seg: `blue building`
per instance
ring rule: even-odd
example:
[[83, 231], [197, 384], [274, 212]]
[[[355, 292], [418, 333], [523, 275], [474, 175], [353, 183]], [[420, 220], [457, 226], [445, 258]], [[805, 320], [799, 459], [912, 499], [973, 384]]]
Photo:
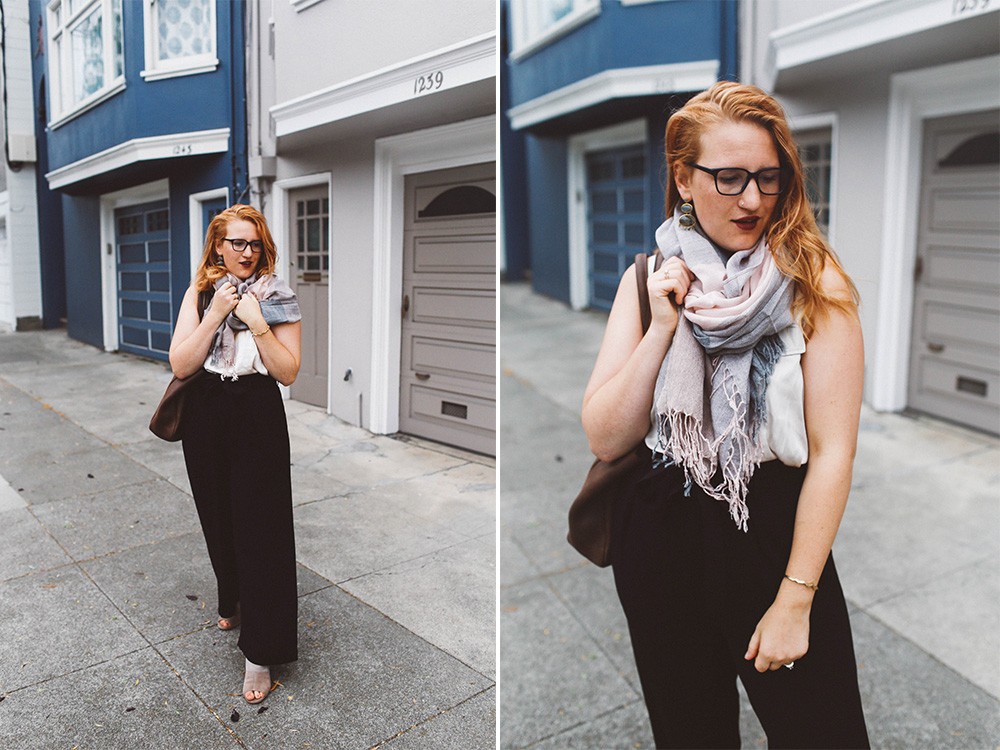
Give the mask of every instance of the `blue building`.
[[39, 167], [51, 193], [40, 195], [42, 282], [45, 289], [65, 278], [65, 300], [55, 293], [46, 297], [45, 321], [65, 315], [70, 337], [109, 350], [122, 350], [165, 361], [173, 322], [201, 252], [208, 218], [234, 201], [248, 202], [246, 139], [243, 0], [30, 0], [30, 22], [34, 37], [32, 61], [39, 142]]
[[510, 131], [503, 134], [504, 259], [508, 278], [517, 278], [529, 267], [534, 290], [577, 307], [610, 308], [619, 279], [637, 252], [651, 250], [655, 229], [663, 219], [665, 168], [662, 150], [665, 125], [670, 112], [719, 79], [736, 79], [738, 3], [728, 0], [503, 0], [505, 56], [501, 63], [505, 74], [504, 111]]

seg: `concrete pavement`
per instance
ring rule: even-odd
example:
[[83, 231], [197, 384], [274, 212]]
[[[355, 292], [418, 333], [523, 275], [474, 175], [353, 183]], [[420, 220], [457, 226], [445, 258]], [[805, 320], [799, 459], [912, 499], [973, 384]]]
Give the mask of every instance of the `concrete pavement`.
[[[850, 606], [861, 688], [873, 748], [1000, 748], [1000, 440], [928, 418], [876, 413], [864, 409], [851, 498], [835, 547], [839, 571]], [[581, 397], [600, 343], [606, 317], [596, 312], [574, 313], [559, 303], [532, 294], [525, 283], [501, 286], [500, 564], [500, 747], [545, 749], [651, 748], [653, 744], [632, 659], [627, 627], [615, 594], [611, 571], [590, 565], [565, 542], [566, 512], [592, 461], [579, 421]], [[744, 697], [742, 720], [743, 747], [766, 747], [766, 740]]]
[[243, 661], [235, 634], [215, 628], [215, 585], [189, 490], [179, 444], [164, 443], [147, 432], [148, 419], [170, 377], [165, 366], [125, 355], [105, 353], [68, 339], [64, 331], [0, 334], [0, 686], [0, 747], [49, 749], [178, 748], [477, 748], [495, 745], [495, 466], [492, 460], [425, 442], [375, 436], [298, 402], [286, 402], [292, 449], [299, 596], [300, 661], [272, 672], [281, 685], [261, 706], [248, 706], [240, 696]]

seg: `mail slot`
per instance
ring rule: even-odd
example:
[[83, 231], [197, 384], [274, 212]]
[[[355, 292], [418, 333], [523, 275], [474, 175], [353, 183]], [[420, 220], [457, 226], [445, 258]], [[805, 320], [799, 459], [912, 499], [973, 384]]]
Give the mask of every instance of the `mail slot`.
[[303, 272], [300, 277], [301, 281], [306, 282], [318, 282], [322, 281], [322, 272]]
[[468, 419], [467, 415], [468, 409], [467, 405], [445, 401], [441, 401], [441, 413], [444, 415], [464, 419]]
[[959, 376], [956, 383], [956, 390], [975, 395], [985, 397], [987, 394], [987, 383], [981, 380]]

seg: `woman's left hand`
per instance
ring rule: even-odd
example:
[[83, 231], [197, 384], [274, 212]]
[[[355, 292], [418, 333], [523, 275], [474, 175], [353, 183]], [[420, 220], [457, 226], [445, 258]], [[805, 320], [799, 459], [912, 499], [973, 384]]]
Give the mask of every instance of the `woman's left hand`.
[[797, 602], [789, 602], [777, 599], [760, 620], [751, 638], [744, 658], [748, 661], [753, 661], [755, 669], [760, 673], [778, 669], [804, 656], [808, 649], [810, 607]]
[[259, 303], [255, 296], [251, 293], [247, 291], [240, 299], [234, 310], [237, 317], [246, 324], [252, 328], [263, 328], [264, 322]]

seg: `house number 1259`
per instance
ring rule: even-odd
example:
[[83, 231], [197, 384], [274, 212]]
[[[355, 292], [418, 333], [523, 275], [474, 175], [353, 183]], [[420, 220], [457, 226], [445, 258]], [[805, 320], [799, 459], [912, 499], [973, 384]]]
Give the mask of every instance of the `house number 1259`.
[[414, 82], [414, 95], [440, 89], [443, 83], [443, 71], [436, 71], [422, 76], [418, 76]]

